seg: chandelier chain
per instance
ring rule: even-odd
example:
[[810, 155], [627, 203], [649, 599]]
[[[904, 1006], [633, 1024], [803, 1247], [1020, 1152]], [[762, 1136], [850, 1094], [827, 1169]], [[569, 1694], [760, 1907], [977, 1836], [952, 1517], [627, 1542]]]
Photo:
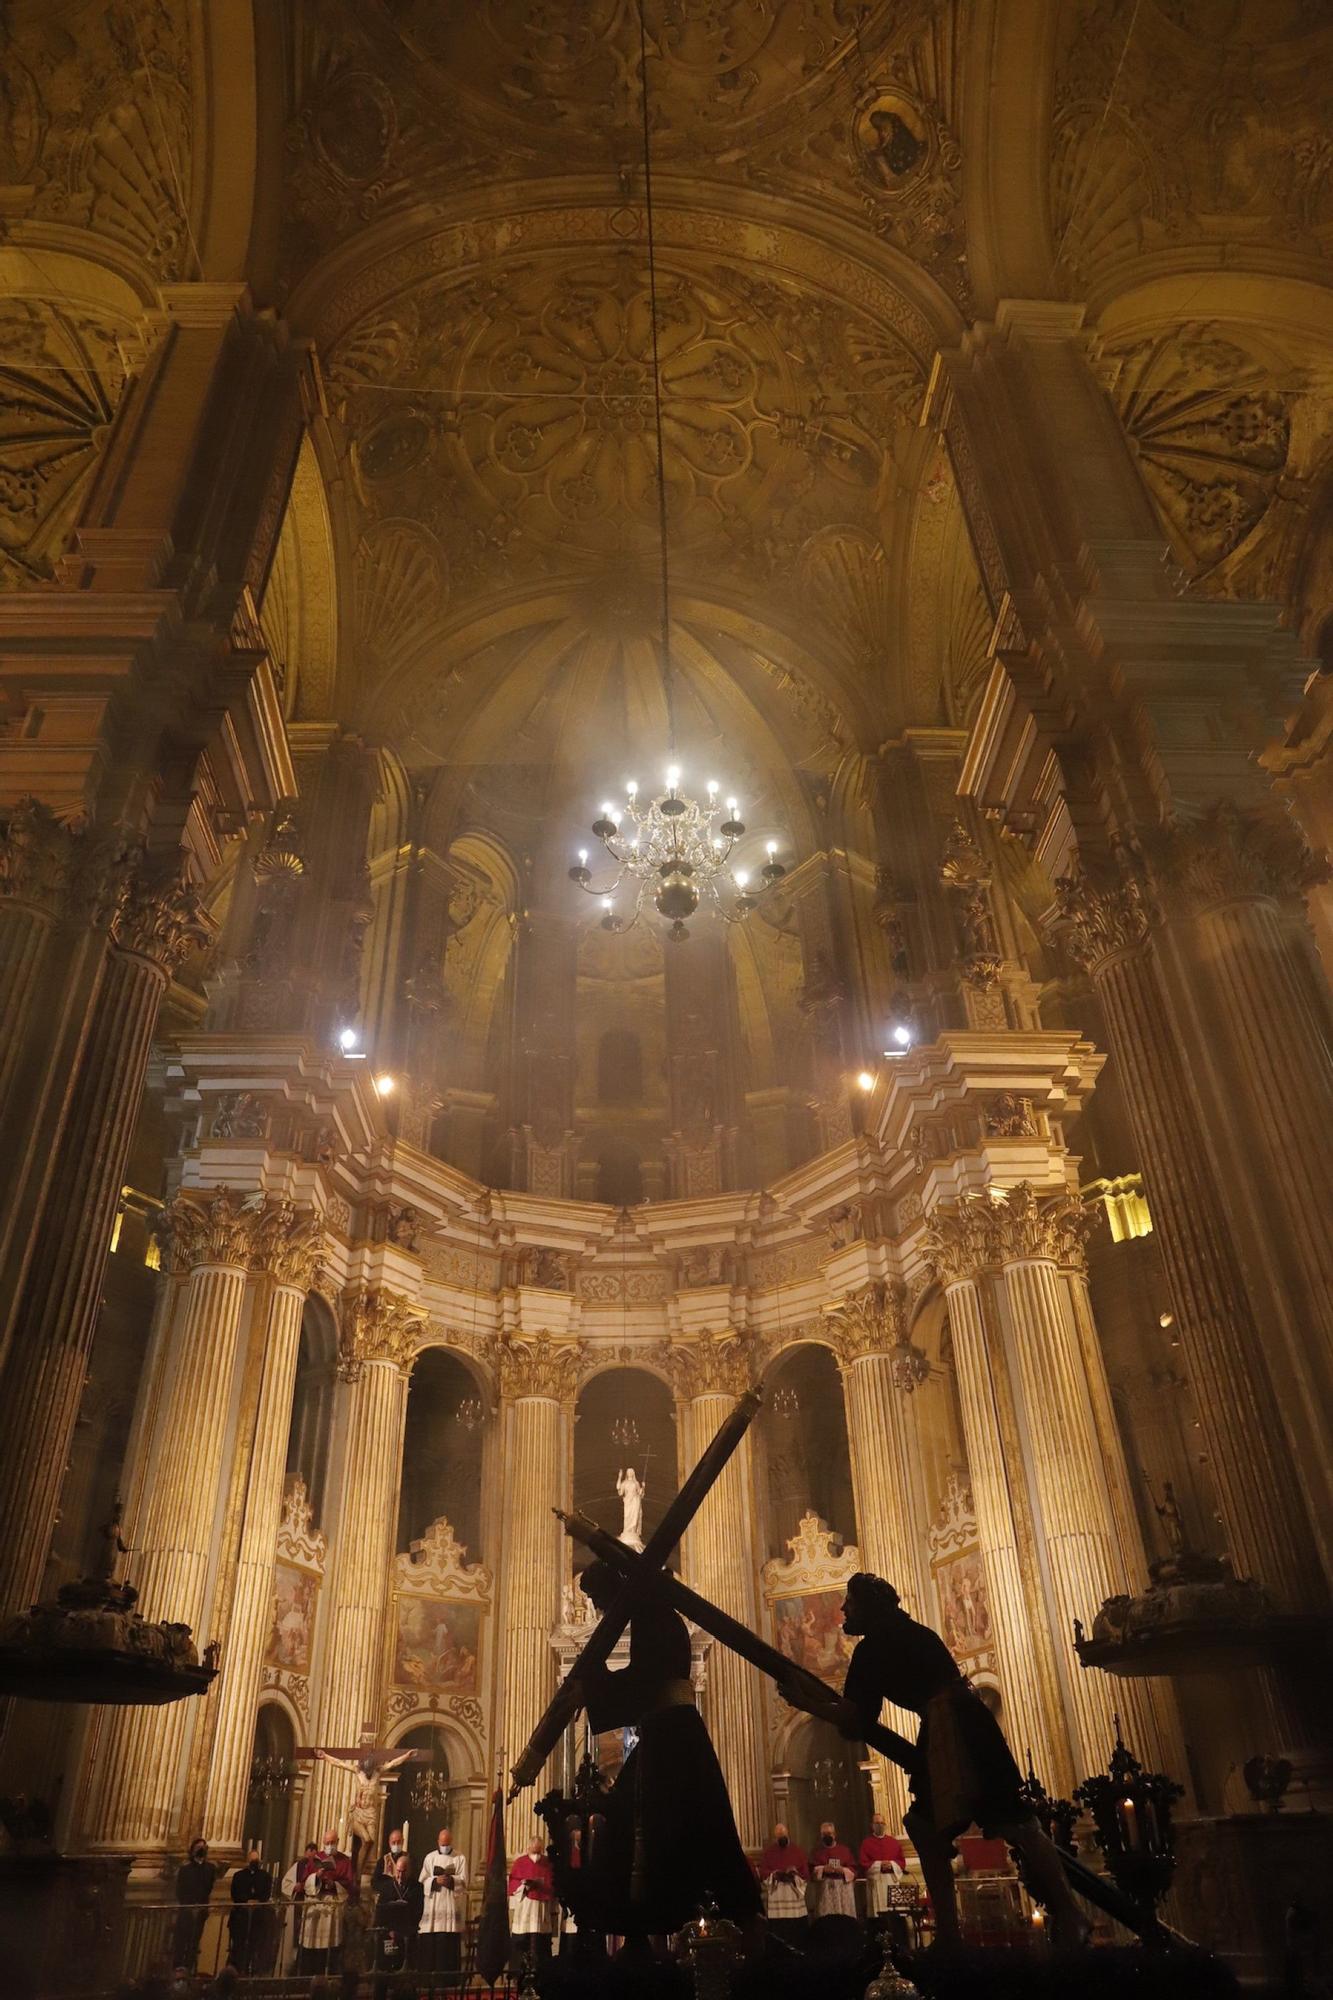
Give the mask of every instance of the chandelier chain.
[[670, 643], [668, 520], [660, 362], [655, 225], [652, 181], [647, 38], [644, 0], [638, 0], [645, 211], [648, 260], [651, 342], [661, 594], [660, 609], [660, 647], [664, 705], [666, 712], [668, 748], [673, 762], [676, 748]]

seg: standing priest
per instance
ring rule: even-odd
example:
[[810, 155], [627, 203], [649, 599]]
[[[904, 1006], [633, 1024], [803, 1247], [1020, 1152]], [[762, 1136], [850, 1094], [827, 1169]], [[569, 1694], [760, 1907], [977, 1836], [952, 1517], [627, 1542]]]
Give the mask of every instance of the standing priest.
[[790, 1944], [799, 1946], [808, 1927], [805, 1896], [810, 1872], [805, 1850], [791, 1841], [786, 1824], [778, 1823], [774, 1828], [772, 1840], [761, 1855], [758, 1870], [764, 1894], [766, 1916], [775, 1934]]

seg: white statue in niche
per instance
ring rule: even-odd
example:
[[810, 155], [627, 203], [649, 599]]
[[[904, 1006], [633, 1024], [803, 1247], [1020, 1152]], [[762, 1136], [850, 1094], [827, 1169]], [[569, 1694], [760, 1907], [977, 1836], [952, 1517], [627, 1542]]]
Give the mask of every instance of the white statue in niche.
[[636, 1552], [643, 1552], [642, 1525], [643, 1501], [647, 1485], [638, 1479], [634, 1466], [617, 1471], [616, 1492], [621, 1499], [623, 1512], [622, 1527], [618, 1540]]

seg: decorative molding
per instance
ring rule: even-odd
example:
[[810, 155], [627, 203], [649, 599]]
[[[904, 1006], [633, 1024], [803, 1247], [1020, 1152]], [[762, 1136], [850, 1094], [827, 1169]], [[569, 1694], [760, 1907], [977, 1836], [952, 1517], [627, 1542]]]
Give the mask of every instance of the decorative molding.
[[361, 1290], [344, 1296], [341, 1318], [338, 1375], [347, 1384], [358, 1382], [368, 1364], [388, 1363], [407, 1373], [418, 1351], [425, 1314], [401, 1296], [383, 1288]]
[[40, 800], [25, 795], [10, 810], [0, 841], [0, 902], [7, 900], [41, 910], [53, 918], [67, 918], [99, 927], [110, 920], [123, 893], [130, 851], [122, 831], [84, 820], [63, 820]]
[[277, 1559], [323, 1573], [327, 1555], [327, 1539], [320, 1530], [312, 1526], [313, 1511], [304, 1479], [298, 1474], [291, 1477], [284, 1492], [281, 1515], [276, 1544]]
[[420, 1538], [412, 1542], [407, 1553], [397, 1555], [393, 1561], [391, 1581], [393, 1590], [447, 1600], [468, 1599], [489, 1602], [492, 1590], [492, 1573], [480, 1563], [468, 1564], [465, 1547], [459, 1543], [449, 1520], [441, 1516], [431, 1523]]
[[545, 1331], [526, 1339], [500, 1338], [493, 1350], [497, 1362], [501, 1397], [507, 1401], [542, 1399], [564, 1403], [572, 1400], [576, 1392], [579, 1372], [586, 1350], [586, 1342], [556, 1342]]
[[262, 1219], [259, 1230], [258, 1261], [278, 1285], [305, 1293], [314, 1288], [322, 1268], [325, 1239], [324, 1217], [313, 1211], [304, 1211], [288, 1200], [280, 1200]]
[[1055, 884], [1056, 898], [1047, 927], [1058, 937], [1077, 966], [1094, 976], [1142, 947], [1148, 936], [1151, 911], [1139, 876], [1128, 872], [1097, 885], [1083, 873], [1062, 877]]
[[166, 1252], [167, 1266], [173, 1275], [183, 1276], [201, 1265], [217, 1265], [249, 1271], [255, 1259], [259, 1226], [265, 1210], [265, 1197], [261, 1194], [237, 1195], [225, 1184], [209, 1192], [181, 1191], [158, 1215], [154, 1229]]
[[788, 1557], [766, 1560], [761, 1571], [764, 1595], [771, 1602], [776, 1599], [817, 1592], [844, 1589], [849, 1578], [861, 1569], [860, 1552], [812, 1511], [801, 1516], [795, 1535], [787, 1539]]

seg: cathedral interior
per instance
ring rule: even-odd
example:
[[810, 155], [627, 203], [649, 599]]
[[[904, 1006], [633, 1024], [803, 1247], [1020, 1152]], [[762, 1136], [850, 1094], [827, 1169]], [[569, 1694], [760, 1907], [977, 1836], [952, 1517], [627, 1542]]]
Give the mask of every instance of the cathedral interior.
[[[350, 1814], [354, 1779], [313, 1749], [417, 1751], [380, 1789], [415, 1852], [450, 1823], [480, 1885], [491, 1798], [591, 1628], [557, 1505], [619, 1529], [625, 1466], [641, 1480], [645, 1536], [743, 1391], [764, 1405], [670, 1559], [688, 1585], [827, 1681], [846, 1668], [842, 1588], [870, 1570], [938, 1632], [1051, 1798], [1068, 1800], [1124, 1747], [1173, 1782], [1171, 1919], [1258, 1987], [1290, 1959], [1292, 1911], [1324, 1906], [1333, 1860], [1329, 1671], [1333, 1372], [1333, 20], [1323, 0], [76, 0], [9, 0], [0, 37], [0, 1906], [101, 1912], [30, 1976], [45, 1993], [114, 1933], [122, 1957], [199, 1834], [226, 1868], [258, 1844], [276, 1867]], [[795, 1708], [725, 1644], [695, 1632], [695, 1683], [744, 1846], [903, 1821], [904, 1774]], [[553, 1776], [625, 1749], [570, 1725]], [[532, 1790], [506, 1807], [508, 1853], [532, 1837]]]

